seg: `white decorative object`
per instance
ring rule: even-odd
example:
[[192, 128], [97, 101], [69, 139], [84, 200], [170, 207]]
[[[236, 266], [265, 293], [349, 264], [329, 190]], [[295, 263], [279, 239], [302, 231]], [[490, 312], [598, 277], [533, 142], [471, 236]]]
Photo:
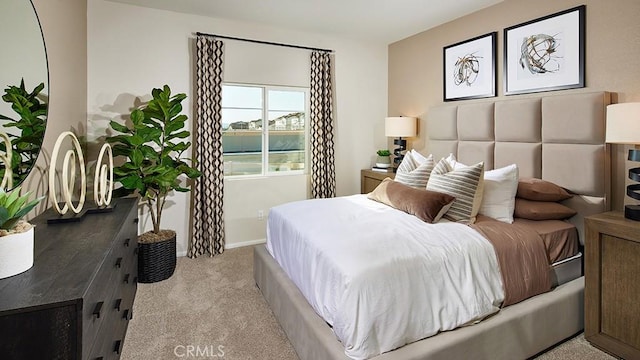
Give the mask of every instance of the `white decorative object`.
[[34, 245], [34, 228], [32, 227], [27, 232], [12, 234], [0, 237], [0, 279], [19, 274], [29, 269], [33, 266]]
[[[97, 160], [94, 181], [94, 199], [97, 207], [109, 206], [112, 198], [113, 184], [113, 160], [112, 149], [110, 145], [105, 143], [102, 147]], [[108, 153], [108, 164], [102, 164], [105, 153]]]
[[[86, 179], [84, 158], [80, 144], [76, 136], [71, 131], [67, 131], [60, 134], [55, 144], [52, 152], [49, 173], [49, 192], [50, 200], [58, 213], [64, 215], [70, 207], [72, 211], [77, 214], [81, 211], [85, 201], [86, 189]], [[55, 178], [57, 174], [56, 169], [56, 164], [58, 155], [62, 142], [68, 135], [71, 139], [74, 150], [68, 150], [65, 154], [62, 171], [62, 183], [60, 189], [62, 193], [65, 203], [64, 207], [60, 208], [56, 194]], [[81, 180], [80, 191], [81, 191], [77, 206], [74, 206], [71, 196], [73, 194], [76, 180], [76, 157], [80, 167], [80, 182]]]
[[12, 160], [12, 144], [10, 139], [6, 133], [0, 132], [0, 137], [5, 144], [5, 154], [0, 156], [0, 161], [4, 163], [5, 167], [5, 172], [0, 184], [0, 187], [4, 189], [9, 189], [13, 188]]

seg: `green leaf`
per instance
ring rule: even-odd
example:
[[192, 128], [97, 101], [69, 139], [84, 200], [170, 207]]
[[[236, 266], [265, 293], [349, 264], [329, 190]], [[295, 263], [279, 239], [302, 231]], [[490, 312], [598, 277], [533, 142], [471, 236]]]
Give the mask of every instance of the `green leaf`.
[[[10, 209], [13, 203], [18, 199], [19, 195], [20, 188], [18, 186], [18, 188], [10, 193], [6, 200], [6, 203], [3, 205], [6, 207], [9, 209]], [[12, 215], [13, 215], [10, 210], [9, 214]]]
[[128, 189], [139, 189], [143, 187], [143, 183], [141, 179], [137, 175], [133, 174], [131, 174], [120, 181], [123, 186]]
[[125, 126], [114, 121], [110, 121], [110, 124], [111, 128], [119, 132], [124, 133], [130, 133], [130, 130]]
[[11, 229], [9, 228], [5, 228], [3, 225], [10, 219], [9, 214], [7, 209], [3, 207], [0, 207], [0, 228], [7, 230]]
[[142, 145], [145, 141], [144, 138], [139, 135], [135, 134], [128, 138], [128, 141], [131, 145], [136, 146]]
[[13, 216], [18, 219], [20, 219], [21, 218], [34, 208], [44, 197], [40, 197], [36, 199], [35, 199], [28, 203], [20, 210]]
[[144, 117], [144, 113], [143, 111], [139, 109], [135, 109], [130, 115], [132, 123], [133, 123], [135, 128], [135, 126], [139, 126], [143, 123]]
[[132, 152], [131, 157], [132, 163], [136, 166], [140, 166], [142, 163], [144, 159], [144, 156], [141, 150], [139, 149], [134, 149]]
[[27, 202], [30, 192], [25, 193], [24, 195], [20, 195], [21, 187], [17, 187], [9, 193], [7, 193], [0, 189], [0, 228], [7, 230], [11, 230], [22, 217], [30, 211], [41, 201], [43, 197], [38, 198], [29, 202]]

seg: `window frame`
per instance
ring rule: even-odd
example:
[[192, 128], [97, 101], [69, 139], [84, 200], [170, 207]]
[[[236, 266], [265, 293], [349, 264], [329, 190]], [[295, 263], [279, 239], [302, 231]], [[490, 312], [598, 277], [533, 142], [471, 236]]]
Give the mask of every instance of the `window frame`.
[[[241, 175], [224, 175], [225, 179], [243, 179], [262, 178], [286, 176], [299, 175], [305, 175], [309, 174], [310, 146], [310, 87], [288, 86], [261, 84], [230, 82], [222, 82], [222, 86], [253, 87], [262, 89], [262, 111], [261, 152], [262, 158], [261, 173]], [[305, 145], [304, 154], [304, 170], [275, 171], [269, 171], [269, 140], [268, 117], [270, 110], [269, 107], [269, 90], [274, 91], [290, 91], [303, 92], [305, 97], [304, 102], [305, 123], [304, 130], [304, 141]], [[239, 109], [260, 110], [260, 109], [248, 107], [221, 107], [221, 109]], [[271, 111], [281, 111], [279, 108]], [[223, 149], [223, 159], [224, 157], [224, 147]]]

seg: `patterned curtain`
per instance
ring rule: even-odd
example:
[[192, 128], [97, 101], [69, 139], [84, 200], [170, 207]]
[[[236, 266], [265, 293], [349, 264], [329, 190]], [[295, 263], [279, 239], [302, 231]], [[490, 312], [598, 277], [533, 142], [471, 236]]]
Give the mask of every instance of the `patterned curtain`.
[[311, 194], [313, 198], [329, 198], [335, 196], [336, 188], [335, 174], [333, 108], [332, 101], [331, 56], [329, 52], [313, 51], [311, 57], [310, 121], [311, 165]]
[[197, 58], [197, 72], [196, 76], [197, 90], [195, 130], [195, 157], [198, 168], [203, 175], [195, 181], [193, 192], [194, 203], [193, 230], [187, 254], [191, 259], [207, 252], [210, 256], [224, 252], [225, 238], [223, 212], [223, 179], [224, 169], [222, 145], [221, 101], [223, 65], [223, 42], [210, 37], [199, 35], [196, 40]]

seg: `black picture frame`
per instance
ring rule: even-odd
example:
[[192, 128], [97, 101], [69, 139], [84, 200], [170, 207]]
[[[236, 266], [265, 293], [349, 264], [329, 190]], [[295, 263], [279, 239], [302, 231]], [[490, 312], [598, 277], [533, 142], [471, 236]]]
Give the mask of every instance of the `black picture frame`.
[[585, 87], [585, 49], [586, 5], [576, 7], [509, 27], [504, 29], [504, 95], [512, 95], [579, 88]]
[[443, 48], [443, 102], [492, 97], [496, 97], [497, 79], [496, 67], [497, 49], [497, 32], [492, 32], [447, 46]]

